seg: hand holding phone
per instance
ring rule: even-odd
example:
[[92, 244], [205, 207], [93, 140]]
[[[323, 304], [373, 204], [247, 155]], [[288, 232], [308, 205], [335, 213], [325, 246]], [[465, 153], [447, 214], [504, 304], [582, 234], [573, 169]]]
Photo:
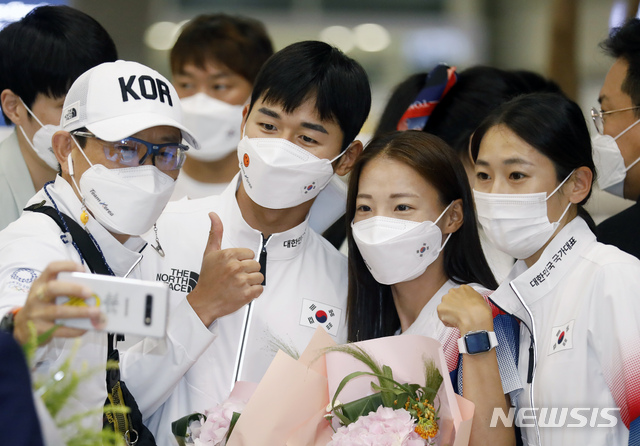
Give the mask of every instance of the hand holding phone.
[[[88, 307], [94, 307], [100, 309], [106, 320], [102, 330], [113, 333], [130, 334], [143, 336], [164, 337], [166, 330], [169, 290], [166, 284], [159, 282], [148, 281], [85, 273], [61, 273], [57, 276], [59, 281], [76, 283], [91, 289], [91, 296], [86, 298], [70, 296], [56, 298], [57, 305]], [[65, 326], [89, 330], [95, 329], [89, 319], [59, 319], [57, 322]]]
[[[50, 331], [56, 324], [56, 319], [83, 318], [88, 321], [93, 321], [94, 326], [101, 326], [101, 314], [96, 308], [88, 307], [74, 307], [68, 306], [60, 307], [55, 304], [55, 297], [70, 294], [86, 298], [90, 297], [90, 290], [79, 284], [67, 282], [61, 282], [57, 280], [57, 276], [64, 271], [71, 272], [85, 271], [83, 266], [71, 261], [56, 261], [50, 263], [39, 275], [31, 285], [27, 298], [23, 306], [15, 316], [14, 337], [24, 346], [31, 338], [30, 324], [32, 323], [38, 336]], [[85, 330], [66, 327], [58, 327], [53, 331], [52, 336], [66, 338], [80, 336], [85, 333]], [[43, 342], [48, 342], [49, 338]]]

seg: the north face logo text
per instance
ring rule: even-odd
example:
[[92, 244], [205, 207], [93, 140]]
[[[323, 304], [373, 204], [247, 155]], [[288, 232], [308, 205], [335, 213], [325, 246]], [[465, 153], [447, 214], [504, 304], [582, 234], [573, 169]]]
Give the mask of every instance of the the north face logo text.
[[74, 108], [70, 108], [66, 113], [64, 117], [65, 120], [70, 120], [76, 117], [77, 115], [76, 109]]
[[199, 279], [199, 274], [192, 271], [172, 268], [170, 274], [157, 274], [156, 281], [160, 281], [167, 284], [171, 290], [188, 293], [194, 289]]
[[[147, 75], [139, 76], [131, 75], [127, 81], [122, 77], [118, 78], [123, 102], [127, 102], [130, 98], [136, 100], [140, 100], [143, 98], [151, 100], [159, 99], [163, 104], [165, 101], [165, 97], [169, 105], [173, 107], [170, 91], [168, 85], [160, 79], [155, 79]], [[135, 87], [137, 87], [137, 92]]]

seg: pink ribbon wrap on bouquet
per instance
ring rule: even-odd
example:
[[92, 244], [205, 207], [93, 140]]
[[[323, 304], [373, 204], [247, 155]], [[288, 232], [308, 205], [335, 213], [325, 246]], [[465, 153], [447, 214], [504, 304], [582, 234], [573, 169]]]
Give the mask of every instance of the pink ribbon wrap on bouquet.
[[[318, 329], [298, 361], [279, 351], [243, 411], [228, 442], [227, 446], [326, 446], [334, 432], [329, 421], [325, 420], [326, 409], [342, 379], [350, 373], [358, 371], [370, 371], [365, 365], [346, 353], [330, 352], [323, 356], [324, 349], [334, 346], [335, 342], [322, 328]], [[456, 394], [453, 390], [441, 346], [436, 340], [416, 335], [402, 335], [354, 343], [365, 350], [381, 365], [387, 365], [392, 368], [395, 380], [401, 383], [425, 384], [424, 369], [424, 358], [433, 360], [444, 379], [435, 405], [440, 408], [440, 445], [464, 446], [468, 444], [474, 405]], [[375, 377], [361, 376], [350, 381], [339, 394], [339, 400], [344, 403], [372, 394], [371, 381], [378, 383]]]

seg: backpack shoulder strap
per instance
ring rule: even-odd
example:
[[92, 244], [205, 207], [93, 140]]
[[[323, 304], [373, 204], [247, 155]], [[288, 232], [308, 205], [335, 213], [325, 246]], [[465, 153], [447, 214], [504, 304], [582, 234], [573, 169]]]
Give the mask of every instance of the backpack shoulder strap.
[[67, 215], [54, 209], [53, 207], [45, 205], [45, 201], [40, 202], [24, 209], [26, 211], [36, 212], [48, 215], [60, 228], [63, 234], [69, 233], [71, 241], [75, 242], [89, 268], [93, 273], [107, 275], [111, 275], [110, 271], [98, 249], [89, 235], [77, 222]]

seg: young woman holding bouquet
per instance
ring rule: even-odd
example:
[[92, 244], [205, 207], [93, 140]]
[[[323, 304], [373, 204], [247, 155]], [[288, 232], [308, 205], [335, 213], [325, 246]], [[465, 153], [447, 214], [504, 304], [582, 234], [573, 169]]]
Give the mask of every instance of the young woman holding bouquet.
[[[521, 388], [516, 368], [518, 327], [514, 319], [491, 307], [484, 299], [497, 285], [481, 249], [469, 183], [461, 161], [446, 143], [437, 137], [418, 131], [407, 130], [374, 138], [356, 163], [350, 180], [347, 210], [349, 254], [349, 295], [348, 306], [349, 340], [358, 341], [397, 334], [417, 334], [437, 339], [442, 343], [454, 388], [476, 404], [471, 442], [478, 444], [515, 444], [514, 429], [500, 425], [491, 428], [489, 424], [495, 407], [507, 413], [509, 405], [507, 395]], [[469, 336], [461, 352], [457, 344], [461, 333]], [[478, 290], [472, 293], [455, 290], [461, 285], [468, 290]], [[448, 293], [448, 302], [441, 304], [442, 298]], [[465, 349], [464, 361], [458, 361]]]
[[497, 305], [520, 320], [519, 372], [525, 387], [516, 400], [518, 413], [536, 414], [522, 426], [523, 444], [565, 445], [574, 444], [596, 444], [619, 445], [636, 444], [640, 437], [640, 368], [638, 360], [640, 356], [640, 261], [614, 247], [598, 243], [582, 207], [589, 197], [595, 174], [590, 137], [580, 107], [561, 95], [537, 94], [516, 98], [490, 114], [474, 134], [471, 143], [476, 175], [474, 194], [479, 222], [497, 247], [519, 260], [491, 298]]

